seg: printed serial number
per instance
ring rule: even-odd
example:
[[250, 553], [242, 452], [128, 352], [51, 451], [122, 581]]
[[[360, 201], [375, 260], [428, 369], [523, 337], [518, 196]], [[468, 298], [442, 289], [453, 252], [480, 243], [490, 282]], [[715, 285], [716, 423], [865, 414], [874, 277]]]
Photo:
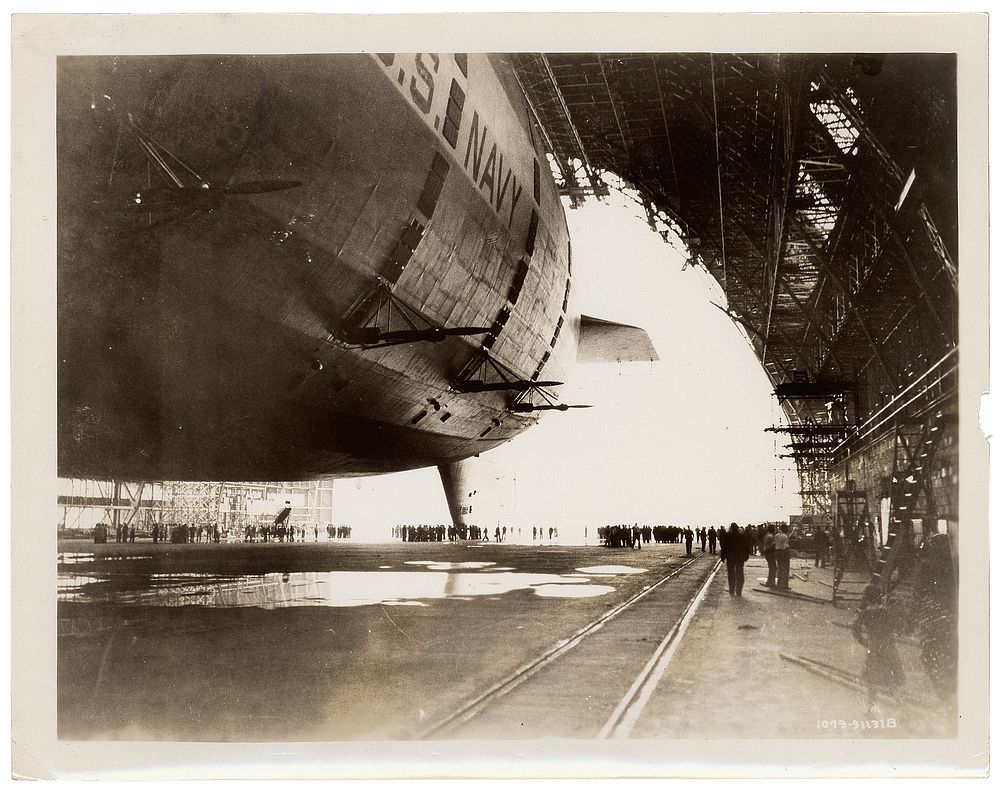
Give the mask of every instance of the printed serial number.
[[864, 720], [855, 719], [851, 720], [836, 719], [828, 720], [817, 720], [817, 729], [824, 730], [830, 730], [837, 729], [844, 730], [889, 729], [898, 727], [896, 718], [882, 718], [884, 719]]

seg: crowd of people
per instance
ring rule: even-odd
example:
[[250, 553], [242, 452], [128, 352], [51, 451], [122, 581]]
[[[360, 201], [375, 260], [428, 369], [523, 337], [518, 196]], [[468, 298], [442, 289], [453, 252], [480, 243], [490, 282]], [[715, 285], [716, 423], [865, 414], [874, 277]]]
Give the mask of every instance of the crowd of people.
[[687, 554], [692, 554], [694, 545], [699, 543], [701, 550], [715, 554], [721, 536], [725, 528], [705, 527], [694, 528], [669, 525], [650, 526], [631, 525], [609, 525], [598, 528], [598, 536], [601, 544], [608, 547], [617, 548], [625, 547], [639, 549], [643, 543], [681, 543], [685, 545]]
[[[319, 542], [319, 528], [315, 525], [308, 527], [297, 525], [273, 524], [263, 523], [244, 526], [242, 541], [252, 543], [256, 542], [265, 543], [271, 542], [282, 543], [304, 543], [308, 541]], [[326, 531], [329, 538], [333, 538], [333, 526], [328, 524]], [[347, 527], [347, 536], [351, 528]]]
[[719, 556], [726, 563], [729, 592], [730, 596], [741, 597], [744, 585], [744, 565], [751, 555], [758, 554], [764, 555], [768, 568], [767, 587], [785, 590], [789, 590], [790, 563], [789, 528], [786, 524], [779, 527], [772, 525], [749, 525], [742, 527], [733, 521], [727, 530], [720, 528], [717, 532], [720, 547]]
[[[747, 525], [743, 527], [733, 523], [728, 527], [683, 527], [671, 525], [648, 526], [630, 525], [609, 525], [598, 528], [599, 541], [606, 547], [640, 549], [643, 543], [684, 543], [687, 556], [693, 554], [696, 543], [704, 553], [717, 554], [726, 563], [731, 595], [741, 597], [744, 584], [744, 565], [751, 555], [762, 554], [768, 563], [767, 587], [789, 590], [789, 569], [790, 557], [789, 536], [790, 530], [787, 525]], [[826, 564], [826, 544], [822, 538], [816, 541], [816, 565]]]
[[392, 536], [405, 542], [436, 542], [464, 540], [481, 540], [484, 532], [480, 527], [472, 525], [468, 526], [457, 526], [440, 524], [434, 525], [423, 524], [415, 525], [395, 525], [392, 530]]
[[[162, 542], [177, 543], [219, 543], [223, 536], [218, 525], [204, 524], [172, 524], [154, 523], [149, 526], [137, 529], [135, 525], [117, 525], [114, 530], [114, 543], [136, 543], [137, 536], [151, 539], [154, 544]], [[105, 543], [110, 540], [112, 526], [99, 522], [94, 529], [94, 539], [96, 543]]]
[[626, 547], [633, 548], [640, 548], [643, 542], [648, 543], [652, 540], [662, 544], [664, 540], [663, 528], [659, 526], [652, 528], [647, 525], [641, 527], [636, 524], [631, 526], [625, 525], [610, 525], [597, 528], [598, 539], [603, 546], [618, 548]]
[[[522, 529], [498, 524], [492, 532], [477, 525], [450, 525], [440, 524], [434, 525], [420, 524], [418, 525], [395, 525], [392, 530], [392, 537], [405, 542], [426, 542], [463, 541], [470, 540], [500, 543], [511, 541], [521, 542]], [[542, 540], [546, 534], [545, 528], [532, 527], [532, 541]], [[558, 528], [551, 527], [546, 529], [549, 540], [553, 540], [558, 537]]]
[[[264, 522], [223, 529], [218, 524], [157, 523], [137, 529], [135, 525], [120, 525], [113, 529], [115, 543], [135, 543], [137, 537], [151, 539], [152, 543], [220, 543], [225, 542], [270, 543], [319, 542], [321, 529], [316, 525], [289, 525]], [[325, 527], [326, 539], [350, 539], [352, 530], [351, 526], [330, 524]], [[105, 543], [111, 540], [112, 526], [100, 522], [94, 529], [94, 540], [98, 543]]]

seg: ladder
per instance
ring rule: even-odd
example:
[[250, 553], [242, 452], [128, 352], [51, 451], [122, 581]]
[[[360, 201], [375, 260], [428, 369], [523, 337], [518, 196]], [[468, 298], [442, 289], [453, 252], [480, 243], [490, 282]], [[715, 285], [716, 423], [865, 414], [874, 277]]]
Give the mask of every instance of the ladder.
[[833, 585], [833, 602], [859, 602], [864, 589], [870, 581], [871, 568], [868, 557], [858, 539], [857, 527], [860, 521], [868, 522], [867, 492], [853, 489], [853, 482], [849, 482], [847, 490], [837, 492], [834, 531], [833, 564], [834, 568]]
[[941, 433], [941, 417], [939, 413], [917, 423], [901, 423], [896, 426], [894, 442], [893, 468], [889, 492], [890, 504], [888, 532], [873, 571], [871, 582], [875, 585], [881, 599], [885, 600], [901, 581], [901, 574], [893, 580], [893, 573], [900, 567], [900, 562], [909, 559], [913, 552], [914, 536], [912, 520], [933, 518], [936, 512], [928, 468]]

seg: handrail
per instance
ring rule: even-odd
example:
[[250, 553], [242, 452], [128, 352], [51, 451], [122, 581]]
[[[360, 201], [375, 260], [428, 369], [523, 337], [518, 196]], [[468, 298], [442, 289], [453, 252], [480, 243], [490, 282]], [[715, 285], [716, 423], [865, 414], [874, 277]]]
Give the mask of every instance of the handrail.
[[[857, 425], [856, 431], [846, 438], [835, 448], [834, 452], [839, 451], [844, 445], [853, 440], [866, 436], [883, 424], [888, 419], [892, 417], [915, 400], [919, 395], [912, 398], [894, 411], [886, 418], [870, 429], [864, 429], [884, 412], [894, 406], [902, 397], [958, 351], [958, 347], [956, 345], [886, 404], [870, 416], [863, 422]], [[940, 382], [943, 378], [958, 368], [957, 364], [932, 384]]]
[[[832, 453], [836, 454], [846, 445], [853, 441], [869, 436], [904, 409], [923, 395], [931, 387], [940, 383], [947, 377], [958, 370], [958, 363], [942, 374], [933, 383], [901, 405], [890, 414], [875, 425], [863, 432], [861, 431], [862, 427], [887, 408], [893, 405], [899, 398], [895, 399], [874, 415], [864, 424], [859, 425], [857, 431], [845, 439], [835, 447]], [[934, 367], [945, 361], [943, 357]], [[901, 396], [911, 387], [907, 387], [900, 395]], [[934, 369], [929, 369], [921, 378]], [[915, 380], [912, 386], [919, 380]]]

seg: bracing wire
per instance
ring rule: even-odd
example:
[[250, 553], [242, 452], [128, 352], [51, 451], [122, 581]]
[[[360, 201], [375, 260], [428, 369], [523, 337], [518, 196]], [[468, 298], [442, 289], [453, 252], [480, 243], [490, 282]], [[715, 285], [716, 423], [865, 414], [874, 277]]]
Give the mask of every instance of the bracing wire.
[[718, 193], [720, 233], [723, 273], [723, 287], [728, 293], [727, 266], [725, 235], [723, 217], [723, 200], [721, 176], [721, 168], [719, 134], [719, 128], [717, 108], [716, 83], [714, 64], [714, 55], [710, 54], [710, 59], [713, 105], [713, 114], [714, 122]]

